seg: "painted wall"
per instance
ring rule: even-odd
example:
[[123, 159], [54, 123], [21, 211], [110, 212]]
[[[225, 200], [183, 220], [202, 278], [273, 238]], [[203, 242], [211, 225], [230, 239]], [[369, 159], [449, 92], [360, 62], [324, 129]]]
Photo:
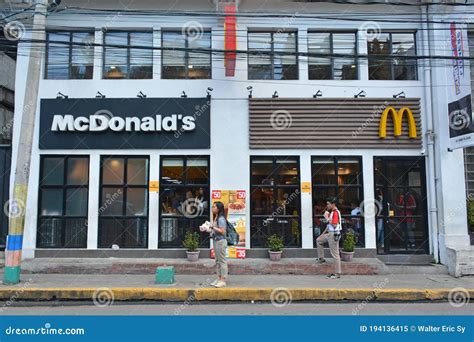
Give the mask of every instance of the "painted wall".
[[[208, 86], [214, 88], [211, 109], [211, 150], [170, 150], [164, 151], [142, 150], [129, 150], [113, 151], [117, 154], [149, 154], [151, 158], [150, 180], [159, 180], [159, 156], [167, 154], [211, 154], [211, 189], [249, 189], [249, 155], [300, 155], [301, 181], [311, 181], [310, 156], [315, 155], [360, 155], [363, 159], [364, 181], [364, 194], [366, 199], [374, 198], [373, 169], [373, 157], [377, 155], [424, 155], [425, 145], [420, 151], [386, 150], [357, 150], [339, 149], [336, 145], [333, 150], [250, 150], [248, 144], [248, 115], [247, 86], [253, 86], [253, 97], [270, 97], [275, 90], [283, 97], [311, 97], [319, 88], [325, 97], [350, 97], [364, 89], [369, 97], [389, 97], [403, 90], [408, 97], [421, 97], [422, 121], [426, 119], [423, 70], [420, 64], [418, 81], [368, 81], [367, 60], [359, 61], [359, 81], [320, 81], [308, 80], [307, 58], [300, 57], [299, 62], [300, 79], [292, 81], [247, 81], [247, 59], [243, 56], [239, 56], [235, 78], [225, 78], [223, 60], [218, 56], [213, 57], [213, 80], [160, 80], [161, 61], [159, 51], [154, 54], [154, 80], [101, 80], [102, 56], [102, 47], [95, 47], [94, 80], [40, 80], [39, 98], [54, 98], [59, 91], [73, 98], [91, 98], [99, 91], [109, 97], [135, 97], [140, 90], [150, 97], [178, 97], [183, 90], [191, 97], [203, 97]], [[35, 249], [39, 168], [39, 154], [90, 154], [89, 220], [88, 248], [97, 248], [97, 218], [99, 187], [99, 165], [100, 155], [111, 151], [64, 150], [42, 151], [38, 150], [38, 134], [36, 130], [34, 142], [25, 227], [24, 257], [32, 257]], [[151, 28], [155, 31], [154, 46], [160, 46], [160, 28], [180, 28], [197, 21], [203, 28], [213, 29], [213, 49], [223, 49], [222, 19], [195, 17], [134, 17], [117, 14], [103, 17], [93, 16], [68, 16], [66, 12], [48, 17], [49, 26], [66, 26], [84, 23], [91, 27], [111, 29], [127, 27], [140, 28]], [[393, 29], [421, 29], [418, 23], [377, 23], [353, 21], [324, 20], [312, 21], [292, 17], [281, 20], [280, 28], [298, 28], [298, 51], [307, 52], [306, 33], [308, 29], [348, 29], [359, 30], [359, 52], [364, 55], [367, 51], [364, 29], [371, 24], [376, 30]], [[464, 177], [461, 169], [450, 169], [441, 170], [439, 188], [446, 195], [445, 204], [452, 199], [464, 196]], [[16, 84], [16, 119], [20, 121], [23, 105], [30, 105], [24, 102], [23, 96], [25, 87], [28, 46], [20, 43]], [[310, 194], [301, 194], [303, 247], [313, 247], [312, 230], [312, 204]], [[256, 18], [248, 19], [238, 19], [238, 49], [246, 50], [247, 44], [245, 31], [249, 28], [275, 28], [275, 19]], [[153, 192], [150, 196], [149, 239], [149, 248], [158, 248], [158, 195]], [[365, 217], [366, 248], [375, 248], [375, 217]], [[452, 153], [442, 153], [443, 164], [462, 165], [461, 151]], [[373, 6], [370, 11], [381, 13], [382, 19], [388, 10], [411, 12], [412, 8]], [[455, 224], [460, 227], [466, 226], [465, 212], [461, 215], [463, 208], [459, 208], [459, 216]], [[339, 6], [322, 6], [325, 11], [344, 13]], [[417, 37], [419, 55], [426, 54], [422, 47], [420, 33]], [[446, 83], [445, 77], [437, 76], [437, 88]], [[102, 31], [96, 30], [96, 41], [102, 42]], [[436, 127], [444, 127], [445, 123], [441, 118]], [[17, 140], [12, 153], [15, 161]], [[18, 125], [14, 129], [18, 138]], [[449, 225], [444, 229], [455, 229]], [[353, 14], [358, 9], [350, 9]]]

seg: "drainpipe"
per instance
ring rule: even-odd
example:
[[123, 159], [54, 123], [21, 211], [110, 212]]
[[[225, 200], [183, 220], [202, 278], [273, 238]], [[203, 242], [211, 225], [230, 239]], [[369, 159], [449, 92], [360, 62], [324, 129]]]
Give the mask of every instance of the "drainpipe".
[[[433, 82], [432, 65], [432, 60], [429, 58], [424, 64], [424, 90], [426, 114], [426, 128], [425, 137], [427, 152], [426, 150], [428, 169], [428, 175], [429, 211], [430, 221], [431, 225], [432, 251], [435, 260], [438, 264], [440, 262], [439, 239], [438, 205], [437, 190], [436, 184], [437, 180], [434, 142], [435, 138], [434, 125], [434, 115], [433, 90], [432, 86]], [[429, 30], [433, 27], [428, 23], [429, 19], [429, 8], [427, 4], [422, 11], [422, 28], [424, 44], [424, 55], [432, 56], [432, 44]]]

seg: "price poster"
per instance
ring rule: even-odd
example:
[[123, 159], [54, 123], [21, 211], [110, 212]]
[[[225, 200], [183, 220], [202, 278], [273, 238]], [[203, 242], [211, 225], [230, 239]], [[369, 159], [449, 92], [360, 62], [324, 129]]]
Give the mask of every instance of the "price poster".
[[245, 251], [246, 233], [246, 190], [213, 190], [211, 195], [213, 203], [217, 201], [221, 201], [224, 204], [226, 217], [229, 222], [233, 224], [239, 236], [239, 245], [228, 248], [228, 258], [241, 258], [245, 257]]

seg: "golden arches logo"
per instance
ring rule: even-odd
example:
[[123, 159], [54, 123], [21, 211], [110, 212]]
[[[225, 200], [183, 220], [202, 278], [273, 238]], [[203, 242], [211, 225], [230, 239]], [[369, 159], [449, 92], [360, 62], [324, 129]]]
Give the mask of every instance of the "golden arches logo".
[[398, 111], [393, 107], [387, 107], [383, 112], [381, 116], [379, 130], [379, 137], [383, 139], [386, 137], [387, 123], [388, 117], [390, 113], [392, 120], [394, 124], [394, 137], [401, 136], [402, 132], [402, 125], [404, 116], [406, 112], [408, 123], [408, 132], [409, 138], [413, 139], [417, 138], [416, 123], [414, 118], [413, 113], [408, 107], [403, 107]]

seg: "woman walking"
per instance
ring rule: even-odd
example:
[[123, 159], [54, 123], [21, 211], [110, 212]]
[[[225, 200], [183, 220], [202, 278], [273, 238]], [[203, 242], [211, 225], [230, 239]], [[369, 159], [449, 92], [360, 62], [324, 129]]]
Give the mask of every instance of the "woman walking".
[[226, 237], [226, 233], [227, 221], [225, 217], [225, 212], [223, 202], [218, 201], [213, 204], [212, 209], [212, 213], [214, 218], [213, 222], [211, 226], [211, 236], [214, 241], [214, 247], [215, 257], [217, 268], [217, 273], [218, 279], [211, 283], [211, 285], [217, 288], [226, 287], [226, 278], [228, 274], [228, 269], [226, 255], [227, 242]]

